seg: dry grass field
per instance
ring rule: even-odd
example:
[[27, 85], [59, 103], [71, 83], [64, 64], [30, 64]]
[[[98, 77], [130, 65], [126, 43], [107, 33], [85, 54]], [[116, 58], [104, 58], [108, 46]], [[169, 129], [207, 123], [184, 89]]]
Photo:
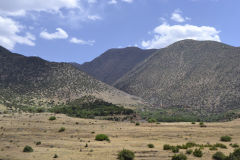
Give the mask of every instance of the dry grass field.
[[[233, 138], [231, 142], [221, 142], [227, 145], [229, 149], [217, 149], [227, 154], [233, 151], [233, 148], [228, 145], [231, 143], [240, 143], [240, 119], [229, 122], [221, 123], [204, 123], [208, 126], [205, 128], [200, 128], [198, 123], [194, 124], [188, 123], [162, 123], [158, 124], [154, 123], [140, 123], [140, 126], [136, 126], [135, 123], [125, 122], [119, 122], [96, 120], [73, 118], [62, 115], [56, 115], [57, 119], [53, 121], [49, 121], [48, 119], [52, 114], [48, 113], [34, 114], [0, 114], [0, 160], [52, 160], [54, 155], [58, 154], [58, 160], [113, 160], [117, 158], [117, 153], [124, 148], [129, 149], [135, 152], [136, 160], [170, 160], [172, 155], [175, 155], [170, 151], [163, 150], [163, 145], [168, 144], [172, 145], [181, 144], [191, 141], [201, 144], [220, 142], [219, 138], [224, 135], [229, 135]], [[210, 160], [212, 156], [216, 151], [211, 151], [206, 147], [203, 151], [203, 158], [196, 158], [191, 155], [187, 158], [191, 160], [195, 159]], [[101, 134], [101, 133], [109, 135], [111, 142], [101, 141], [95, 141], [96, 134]], [[30, 145], [34, 150], [33, 152], [29, 153], [22, 152], [25, 145]], [[156, 148], [148, 148], [146, 145], [150, 143], [154, 144]], [[63, 132], [58, 132], [60, 127], [64, 127], [67, 129]], [[40, 145], [34, 144], [38, 141], [42, 141]], [[87, 148], [85, 147], [86, 143], [89, 144]], [[180, 150], [180, 152], [185, 152], [185, 150]]]

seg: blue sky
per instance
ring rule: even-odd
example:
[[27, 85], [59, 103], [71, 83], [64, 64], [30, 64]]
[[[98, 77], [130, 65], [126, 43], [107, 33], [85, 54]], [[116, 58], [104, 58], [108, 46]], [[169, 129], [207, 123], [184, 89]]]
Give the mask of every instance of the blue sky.
[[46, 1], [40, 0], [0, 0], [0, 45], [9, 49], [14, 52], [29, 56], [38, 56], [50, 61], [65, 62], [76, 62], [81, 63], [92, 60], [108, 49], [131, 46], [137, 46], [141, 48], [162, 48], [176, 41], [188, 38], [200, 40], [212, 40], [219, 41], [234, 46], [240, 46], [240, 19], [239, 0], [50, 0]]

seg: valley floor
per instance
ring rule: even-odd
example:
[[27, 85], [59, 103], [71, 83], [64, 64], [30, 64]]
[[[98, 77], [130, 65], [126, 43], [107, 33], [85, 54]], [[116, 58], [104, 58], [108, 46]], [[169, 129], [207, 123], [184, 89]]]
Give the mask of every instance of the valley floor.
[[[53, 121], [49, 121], [48, 119], [52, 114], [48, 113], [34, 114], [4, 114], [0, 115], [0, 159], [7, 160], [51, 160], [56, 153], [58, 156], [57, 160], [113, 160], [117, 158], [117, 153], [124, 148], [134, 151], [136, 156], [135, 160], [171, 160], [172, 152], [163, 150], [163, 145], [168, 144], [172, 145], [183, 144], [190, 141], [193, 141], [199, 144], [204, 144], [209, 143], [214, 144], [220, 141], [220, 137], [224, 135], [228, 135], [232, 137], [232, 142], [220, 142], [227, 145], [228, 149], [217, 149], [227, 154], [233, 151], [233, 148], [228, 145], [231, 143], [240, 143], [240, 119], [229, 122], [210, 123], [206, 123], [207, 127], [205, 128], [200, 128], [198, 123], [194, 124], [185, 122], [183, 123], [162, 123], [158, 124], [154, 123], [140, 123], [140, 126], [136, 126], [135, 123], [125, 122], [119, 122], [83, 119], [68, 117], [64, 115], [56, 115], [57, 119]], [[216, 151], [210, 151], [208, 147], [203, 150], [203, 158], [197, 158], [191, 155], [187, 157], [190, 160], [196, 159], [209, 160]], [[109, 135], [111, 142], [99, 141], [95, 141], [96, 134], [103, 134], [101, 133]], [[28, 153], [22, 152], [25, 145], [31, 146], [34, 150], [34, 152]], [[64, 127], [67, 129], [63, 132], [58, 132], [60, 127]], [[147, 145], [151, 143], [154, 144], [155, 148], [148, 148]], [[34, 144], [38, 141], [42, 141], [40, 145]], [[85, 147], [86, 143], [89, 144], [87, 148]], [[180, 152], [185, 152], [185, 150], [180, 150]]]

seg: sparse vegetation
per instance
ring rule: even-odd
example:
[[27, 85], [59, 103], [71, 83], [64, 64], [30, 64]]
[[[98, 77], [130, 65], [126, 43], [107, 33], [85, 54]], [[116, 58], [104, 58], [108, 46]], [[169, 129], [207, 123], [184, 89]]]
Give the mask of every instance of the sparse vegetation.
[[135, 125], [138, 126], [141, 124], [138, 122], [136, 122]]
[[41, 145], [41, 141], [38, 141], [34, 143], [37, 145]]
[[175, 146], [172, 146], [171, 149], [173, 153], [178, 153], [179, 152], [179, 148]]
[[164, 150], [171, 150], [172, 146], [168, 144], [165, 144], [163, 147]]
[[33, 150], [31, 146], [26, 145], [23, 150], [23, 152], [33, 152]]
[[135, 156], [134, 152], [131, 151], [126, 149], [124, 149], [118, 153], [118, 159], [121, 160], [134, 160]]
[[221, 141], [226, 142], [230, 142], [232, 138], [232, 137], [225, 135], [227, 136], [222, 136], [220, 139]]
[[200, 150], [202, 149], [195, 149], [193, 153], [194, 156], [197, 157], [202, 157], [203, 155], [202, 151]]
[[230, 146], [234, 148], [239, 148], [239, 145], [236, 143], [232, 144], [231, 142]]
[[98, 134], [97, 136], [96, 134], [95, 140], [98, 141], [110, 141], [109, 137], [107, 135], [103, 134]]
[[58, 155], [56, 154], [52, 157], [54, 158], [58, 158]]

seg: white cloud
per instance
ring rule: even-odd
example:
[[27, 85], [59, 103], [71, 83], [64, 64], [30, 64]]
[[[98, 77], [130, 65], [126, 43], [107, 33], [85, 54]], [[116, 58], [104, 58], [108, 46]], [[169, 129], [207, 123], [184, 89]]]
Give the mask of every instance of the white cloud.
[[166, 23], [163, 23], [155, 28], [153, 32], [155, 37], [151, 40], [146, 41], [142, 41], [142, 46], [145, 48], [162, 48], [167, 46], [177, 41], [186, 39], [203, 40], [208, 40], [221, 41], [219, 35], [220, 31], [216, 30], [214, 27], [206, 26], [196, 26], [187, 24], [185, 25], [172, 25], [172, 26]]
[[17, 43], [22, 44], [28, 45], [30, 46], [34, 46], [35, 44], [34, 42], [35, 38], [33, 35], [27, 32], [26, 34], [25, 32], [25, 36], [20, 35], [24, 27], [13, 20], [9, 18], [5, 18], [0, 16], [0, 45], [7, 48], [8, 49], [12, 50]]
[[78, 2], [78, 0], [46, 0], [48, 1], [40, 0], [10, 0], [12, 1], [6, 0], [1, 0], [0, 3], [0, 13], [6, 15], [12, 15], [10, 16], [17, 15], [24, 15], [26, 11], [38, 11], [53, 12], [53, 11], [57, 12], [62, 8], [77, 8], [79, 7]]
[[173, 20], [173, 21], [181, 23], [187, 21], [185, 20], [190, 20], [190, 18], [188, 17], [184, 17], [181, 15], [182, 11], [178, 9], [174, 11], [171, 16], [171, 20]]
[[108, 3], [109, 4], [117, 4], [117, 0], [109, 0]]
[[79, 39], [75, 37], [74, 37], [70, 39], [71, 44], [72, 43], [84, 45], [91, 45], [91, 46], [96, 42], [93, 40], [89, 40], [87, 41]]
[[40, 37], [46, 39], [50, 40], [55, 39], [64, 39], [68, 38], [68, 36], [67, 32], [60, 28], [56, 28], [57, 32], [53, 33], [48, 33], [46, 30], [41, 32], [40, 35]]
[[97, 0], [88, 0], [88, 3], [97, 3]]
[[132, 3], [134, 1], [132, 0], [122, 0], [123, 2]]
[[88, 19], [95, 21], [96, 20], [100, 20], [102, 18], [100, 16], [96, 15], [90, 15], [89, 14]]

